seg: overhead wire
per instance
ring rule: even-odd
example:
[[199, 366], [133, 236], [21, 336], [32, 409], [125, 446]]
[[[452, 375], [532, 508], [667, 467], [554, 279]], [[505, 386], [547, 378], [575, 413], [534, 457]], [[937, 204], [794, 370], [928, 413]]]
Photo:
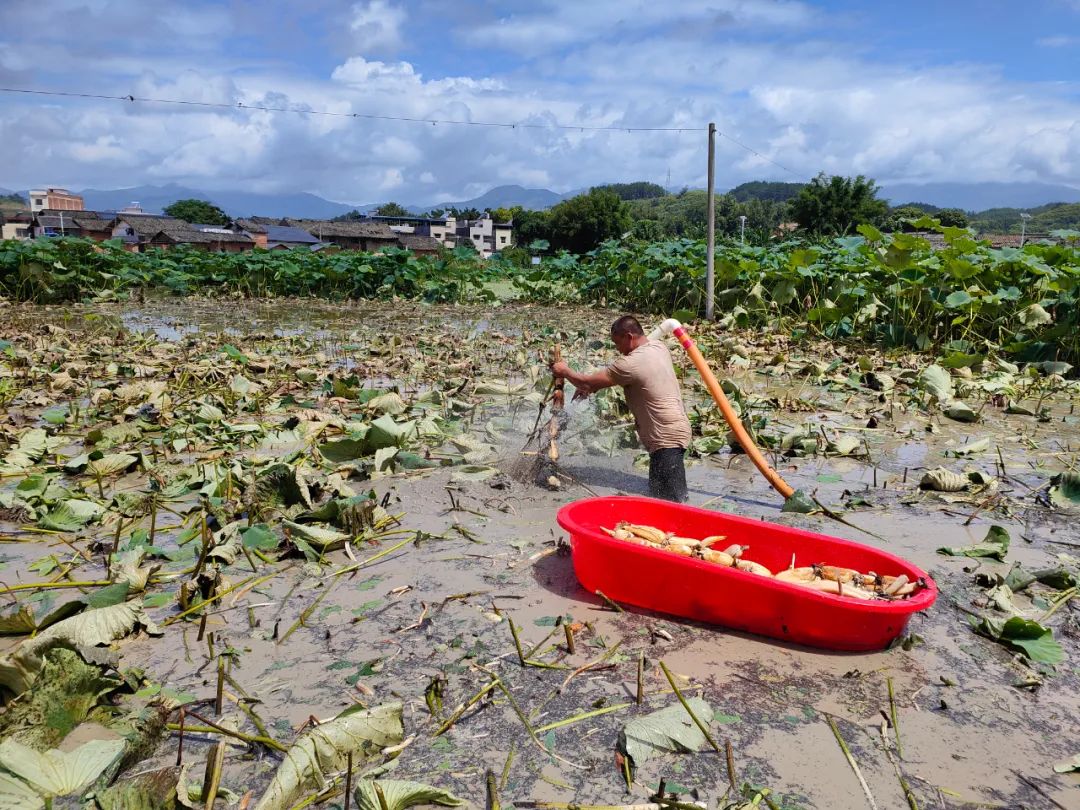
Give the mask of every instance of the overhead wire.
[[[227, 110], [243, 110], [386, 121], [514, 129], [540, 129], [588, 132], [663, 132], [678, 133], [703, 131], [704, 127], [672, 127], [571, 124], [524, 122], [486, 121], [399, 116], [373, 113], [343, 112], [255, 104], [215, 102], [186, 99], [173, 99], [92, 93], [69, 91], [0, 87], [2, 93], [86, 99], [185, 106]], [[718, 129], [718, 135], [763, 160], [796, 177], [801, 175]]]
[[351, 118], [419, 123], [508, 128], [577, 130], [582, 131], [645, 132], [686, 132], [699, 131], [702, 127], [661, 127], [606, 125], [576, 125], [549, 123], [481, 121], [416, 117], [354, 112], [350, 113], [289, 107], [279, 107], [239, 102], [232, 104], [220, 102], [142, 97], [131, 95], [115, 95], [0, 87], [0, 92], [146, 103], [168, 104], [223, 109], [234, 109]]

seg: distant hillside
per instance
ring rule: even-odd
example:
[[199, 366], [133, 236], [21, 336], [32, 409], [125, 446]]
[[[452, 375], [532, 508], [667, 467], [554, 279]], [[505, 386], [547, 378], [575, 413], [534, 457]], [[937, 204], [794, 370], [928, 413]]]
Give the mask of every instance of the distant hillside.
[[291, 216], [299, 218], [328, 218], [353, 210], [356, 206], [330, 201], [309, 193], [265, 194], [237, 191], [222, 191], [206, 192], [176, 184], [162, 186], [150, 185], [110, 190], [86, 189], [80, 192], [85, 200], [86, 207], [91, 210], [117, 210], [137, 201], [147, 213], [160, 213], [162, 209], [179, 199], [200, 199], [213, 203], [232, 216]]
[[912, 184], [898, 183], [883, 185], [880, 196], [895, 205], [914, 200], [942, 208], [958, 208], [968, 211], [983, 211], [994, 208], [1031, 208], [1053, 202], [1080, 203], [1080, 188], [1062, 185], [1038, 183], [1011, 183], [992, 182], [988, 183], [946, 183]]
[[22, 196], [16, 193], [4, 189], [0, 189], [0, 211], [14, 212], [28, 210], [28, 198]]
[[972, 215], [969, 223], [978, 231], [984, 233], [1020, 233], [1022, 223], [1020, 215], [1022, 211], [1031, 215], [1024, 229], [1029, 233], [1048, 233], [1057, 229], [1080, 230], [1080, 203], [1054, 203], [1028, 209], [1010, 208], [1006, 207], [989, 209]]
[[[356, 210], [367, 214], [381, 203], [351, 204], [333, 201], [308, 193], [263, 194], [243, 191], [205, 191], [175, 183], [164, 185], [145, 185], [120, 189], [86, 189], [81, 192], [90, 210], [117, 210], [137, 201], [147, 213], [156, 213], [177, 200], [191, 198], [209, 201], [233, 216], [259, 215], [264, 216], [328, 219]], [[894, 183], [883, 186], [880, 196], [895, 205], [916, 201], [930, 208], [960, 208], [967, 211], [986, 211], [990, 209], [1032, 209], [1052, 203], [1080, 203], [1080, 188], [1042, 183], [934, 183], [928, 184]], [[440, 202], [432, 205], [407, 205], [408, 210], [419, 213], [436, 208], [510, 208], [518, 205], [531, 210], [545, 210], [563, 200], [587, 191], [583, 188], [561, 193], [544, 188], [526, 188], [520, 185], [501, 185], [473, 199]], [[727, 192], [738, 202], [757, 200], [782, 203], [797, 194], [801, 183], [754, 181], [738, 185]], [[636, 183], [615, 183], [608, 186], [627, 198], [646, 197], [657, 199], [658, 186], [643, 181]], [[0, 196], [13, 193], [0, 187]]]
[[518, 185], [496, 186], [478, 197], [469, 200], [452, 202], [442, 202], [428, 206], [409, 206], [410, 210], [420, 212], [436, 209], [456, 208], [460, 209], [475, 208], [481, 211], [487, 208], [510, 208], [519, 205], [525, 209], [540, 210], [549, 208], [570, 195], [563, 195], [547, 189], [528, 189]]
[[744, 202], [753, 199], [782, 202], [786, 201], [796, 196], [805, 184], [799, 183], [752, 181], [736, 186], [728, 192], [737, 202]]

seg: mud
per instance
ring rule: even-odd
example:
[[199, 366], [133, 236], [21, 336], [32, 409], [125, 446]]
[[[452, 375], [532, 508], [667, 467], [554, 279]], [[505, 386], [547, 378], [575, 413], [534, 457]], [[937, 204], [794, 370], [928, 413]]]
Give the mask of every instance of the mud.
[[[660, 659], [714, 708], [713, 734], [732, 745], [738, 783], [770, 788], [776, 807], [860, 810], [870, 805], [825, 719], [833, 717], [881, 810], [909, 808], [880, 736], [892, 680], [902, 753], [898, 764], [922, 808], [1080, 808], [1080, 777], [1053, 773], [1053, 764], [1077, 754], [1078, 633], [1075, 602], [1059, 610], [1053, 625], [1067, 657], [1052, 675], [1040, 675], [1004, 648], [972, 633], [963, 610], [977, 605], [976, 571], [1005, 573], [1013, 562], [1045, 568], [1080, 542], [1074, 521], [1037, 502], [1050, 474], [1075, 464], [1080, 425], [1069, 396], [1050, 397], [1048, 420], [990, 414], [979, 425], [957, 425], [901, 403], [796, 378], [728, 367], [723, 375], [773, 406], [772, 418], [790, 428], [808, 422], [829, 432], [856, 431], [866, 439], [868, 458], [774, 458], [785, 479], [833, 507], [858, 502], [844, 517], [865, 532], [824, 517], [780, 514], [781, 501], [744, 457], [725, 450], [693, 461], [688, 468], [691, 504], [798, 526], [885, 548], [929, 571], [942, 590], [938, 603], [908, 626], [910, 644], [871, 654], [838, 654], [804, 648], [634, 609], [615, 614], [577, 584], [554, 515], [563, 502], [590, 494], [645, 493], [648, 482], [637, 450], [612, 444], [605, 454], [590, 446], [598, 429], [588, 409], [573, 412], [560, 443], [565, 490], [551, 493], [509, 474], [478, 482], [453, 482], [454, 468], [384, 477], [370, 483], [418, 540], [348, 576], [330, 573], [351, 562], [343, 551], [328, 555], [325, 568], [294, 561], [266, 584], [206, 611], [215, 652], [227, 651], [230, 677], [247, 695], [227, 685], [223, 722], [251, 729], [236, 703], [243, 700], [285, 745], [311, 720], [333, 717], [350, 704], [403, 700], [408, 745], [393, 775], [449, 788], [472, 806], [484, 806], [484, 771], [496, 774], [504, 808], [525, 800], [609, 805], [643, 803], [662, 777], [670, 790], [696, 791], [714, 807], [727, 790], [726, 761], [711, 751], [662, 757], [641, 767], [629, 792], [614, 758], [619, 729], [632, 717], [673, 703]], [[242, 324], [214, 301], [99, 309], [97, 315], [168, 340], [213, 333], [302, 335], [350, 367], [350, 330], [358, 317], [390, 323], [389, 313], [371, 308], [305, 304], [303, 309], [246, 302]], [[123, 666], [136, 666], [185, 699], [212, 701], [217, 677], [195, 623], [178, 622], [162, 638], [141, 638], [120, 644]], [[398, 333], [412, 324], [454, 317], [464, 331], [554, 333], [560, 328], [604, 334], [611, 313], [551, 311], [397, 307]], [[485, 669], [500, 675], [535, 727], [605, 706], [630, 703], [627, 707], [540, 735], [537, 746], [505, 700], [483, 701], [440, 738], [431, 735], [442, 719], [489, 681]], [[950, 500], [916, 488], [923, 470], [941, 464], [1004, 476], [993, 499]], [[239, 743], [228, 748], [223, 784], [239, 793], [263, 787], [280, 759]], [[979, 542], [991, 524], [1005, 527], [1014, 539], [1007, 563], [940, 556], [935, 549]], [[507, 623], [519, 625], [525, 649], [541, 644], [559, 616], [584, 625], [570, 656], [558, 631], [532, 656], [567, 670], [521, 666]], [[510, 421], [501, 458], [512, 466], [537, 409], [493, 404], [482, 415]], [[7, 543], [1, 550], [11, 584], [43, 549]], [[951, 461], [944, 453], [985, 436], [1002, 451]], [[201, 763], [219, 737], [188, 733], [183, 756]], [[435, 678], [446, 680], [442, 718], [432, 718], [423, 695]], [[140, 771], [175, 762], [177, 739], [172, 734]], [[646, 657], [645, 704], [634, 706], [638, 655]], [[618, 643], [604, 668], [580, 673], [558, 691], [572, 670], [601, 658]], [[706, 408], [701, 386], [685, 375], [687, 402]], [[235, 583], [251, 574], [242, 557], [228, 572]], [[284, 642], [279, 640], [317, 599], [318, 607]], [[170, 604], [147, 609], [160, 622], [177, 611]], [[382, 549], [355, 548], [361, 561]], [[868, 417], [877, 415], [881, 428], [865, 430]]]

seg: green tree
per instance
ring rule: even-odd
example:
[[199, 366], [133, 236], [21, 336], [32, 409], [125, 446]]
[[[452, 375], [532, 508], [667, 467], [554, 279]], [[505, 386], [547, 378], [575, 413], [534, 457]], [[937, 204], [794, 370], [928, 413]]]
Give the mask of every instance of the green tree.
[[851, 232], [860, 224], [881, 224], [888, 212], [888, 204], [877, 197], [877, 187], [874, 181], [860, 175], [854, 178], [839, 176], [828, 177], [823, 173], [817, 176], [790, 201], [793, 218], [801, 228], [812, 233], [826, 235], [841, 235]]
[[192, 223], [215, 225], [226, 225], [230, 220], [229, 216], [221, 209], [205, 200], [195, 199], [181, 199], [162, 209], [166, 215]]
[[912, 204], [892, 208], [889, 212], [884, 224], [885, 229], [892, 232], [910, 232], [916, 230], [909, 220], [917, 220], [928, 213], [920, 207]]
[[621, 199], [626, 201], [662, 197], [667, 195], [667, 191], [661, 186], [655, 183], [646, 181], [639, 181], [628, 183], [614, 183], [595, 187], [613, 192]]
[[460, 209], [452, 206], [448, 208], [446, 212], [448, 216], [452, 216], [458, 219], [474, 220], [480, 218], [482, 214], [480, 210], [473, 207], [464, 208]]
[[392, 217], [407, 217], [411, 216], [410, 212], [405, 208], [396, 202], [391, 201], [377, 207], [374, 213], [379, 216]]
[[362, 220], [367, 218], [367, 215], [354, 208], [352, 211], [334, 217], [329, 221], [336, 222], [344, 222]]
[[[637, 200], [628, 203], [632, 218], [636, 221], [645, 220], [655, 220], [663, 236], [672, 237], [704, 238], [707, 221], [707, 192], [698, 190], [691, 191], [685, 189], [677, 195], [668, 195], [663, 197]], [[717, 232], [723, 232], [723, 197], [716, 197]]]
[[734, 217], [730, 224], [731, 230], [727, 233], [735, 238], [739, 231], [738, 216], [746, 215], [745, 236], [747, 242], [766, 243], [781, 224], [788, 221], [790, 216], [788, 202], [762, 198], [746, 200], [735, 205]]
[[606, 240], [618, 237], [631, 230], [632, 222], [627, 204], [613, 192], [602, 189], [593, 189], [588, 192], [558, 203], [549, 211], [550, 240], [554, 248], [580, 254], [590, 251]]
[[955, 208], [944, 208], [932, 215], [938, 219], [942, 226], [946, 226], [966, 228], [969, 224], [969, 217], [963, 210]]
[[514, 241], [519, 245], [530, 245], [537, 241], [550, 242], [551, 233], [548, 212], [544, 211], [522, 210], [515, 215], [514, 222]]
[[798, 183], [759, 181], [754, 181], [741, 184], [727, 192], [738, 202], [746, 202], [752, 200], [757, 200], [777, 202], [785, 202], [796, 196], [806, 184]]
[[[498, 223], [506, 223], [511, 222], [514, 218], [514, 209], [512, 208], [499, 207], [486, 209], [494, 221]], [[516, 210], [521, 210], [519, 206]]]

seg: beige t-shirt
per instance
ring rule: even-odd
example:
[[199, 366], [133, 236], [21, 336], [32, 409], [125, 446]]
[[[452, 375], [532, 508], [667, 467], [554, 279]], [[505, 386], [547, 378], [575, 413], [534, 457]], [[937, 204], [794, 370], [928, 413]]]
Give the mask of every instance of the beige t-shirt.
[[660, 340], [652, 340], [613, 362], [607, 370], [612, 380], [623, 387], [628, 405], [635, 418], [638, 434], [643, 444], [650, 453], [660, 449], [678, 447], [687, 448], [691, 439], [691, 429], [668, 348]]

